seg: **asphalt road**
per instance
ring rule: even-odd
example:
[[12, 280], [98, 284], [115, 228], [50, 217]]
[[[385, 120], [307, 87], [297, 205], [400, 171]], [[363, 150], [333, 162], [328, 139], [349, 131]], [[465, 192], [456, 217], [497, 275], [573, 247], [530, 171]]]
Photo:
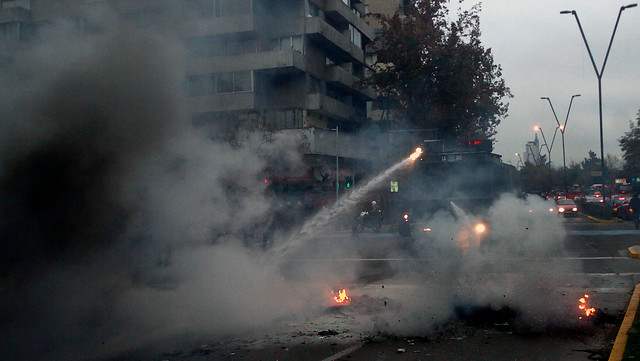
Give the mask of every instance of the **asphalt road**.
[[[541, 288], [547, 307], [554, 304], [554, 298], [565, 298], [588, 293], [590, 305], [597, 309], [597, 316], [573, 322], [568, 326], [562, 324], [539, 327], [526, 327], [513, 321], [518, 310], [500, 305], [492, 309], [482, 308], [482, 301], [463, 312], [458, 312], [424, 333], [411, 335], [403, 332], [385, 331], [373, 326], [390, 320], [379, 315], [393, 314], [396, 300], [433, 295], [433, 291], [424, 293], [424, 274], [437, 278], [437, 272], [428, 267], [442, 259], [422, 256], [409, 241], [392, 233], [365, 233], [354, 239], [349, 234], [333, 233], [317, 238], [304, 253], [294, 254], [286, 269], [291, 282], [307, 282], [324, 278], [333, 279], [342, 272], [347, 272], [357, 280], [347, 285], [353, 302], [347, 306], [330, 305], [303, 318], [282, 320], [265, 329], [230, 339], [194, 339], [193, 343], [168, 349], [162, 345], [123, 356], [117, 360], [179, 360], [183, 361], [222, 360], [444, 360], [581, 360], [606, 359], [633, 288], [640, 280], [640, 260], [629, 257], [625, 250], [630, 246], [640, 244], [640, 231], [636, 231], [630, 222], [600, 223], [581, 217], [564, 219], [565, 238], [562, 251], [546, 257], [522, 257], [517, 268], [520, 273], [542, 273], [546, 270], [562, 270], [559, 287], [552, 289]], [[520, 277], [510, 263], [492, 262], [477, 269], [492, 280], [511, 281]], [[414, 270], [426, 267], [430, 270], [421, 273]], [[572, 318], [577, 311], [569, 310]]]

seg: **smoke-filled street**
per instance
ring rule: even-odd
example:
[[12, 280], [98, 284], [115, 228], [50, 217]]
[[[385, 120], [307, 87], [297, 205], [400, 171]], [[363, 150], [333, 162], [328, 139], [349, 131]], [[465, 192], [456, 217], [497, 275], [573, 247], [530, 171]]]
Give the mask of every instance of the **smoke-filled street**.
[[[457, 280], [450, 275], [434, 271], [432, 264], [440, 262], [426, 253], [423, 258], [415, 258], [415, 249], [405, 253], [397, 245], [403, 240], [392, 232], [362, 234], [355, 240], [348, 235], [332, 232], [316, 238], [312, 257], [293, 259], [287, 267], [295, 270], [287, 276], [293, 289], [303, 283], [322, 283], [332, 278], [326, 287], [347, 287], [350, 302], [338, 304], [328, 292], [317, 296], [325, 299], [326, 305], [300, 316], [288, 315], [253, 333], [246, 333], [224, 341], [209, 339], [163, 353], [163, 359], [176, 360], [278, 359], [283, 360], [441, 360], [511, 360], [515, 359], [542, 360], [556, 359], [585, 360], [602, 357], [614, 339], [633, 287], [640, 279], [636, 261], [628, 257], [626, 247], [635, 244], [638, 233], [627, 223], [598, 223], [579, 217], [563, 221], [567, 232], [563, 253], [543, 258], [514, 256], [510, 259], [492, 258], [491, 264]], [[442, 279], [451, 284], [462, 281], [458, 293], [450, 287], [435, 288]], [[328, 257], [321, 250], [342, 250], [342, 257]], [[594, 314], [587, 317], [581, 308], [582, 301], [588, 302], [586, 308], [594, 308]], [[502, 268], [517, 259], [519, 266]], [[564, 271], [544, 276], [548, 269]], [[525, 300], [515, 302], [518, 291]], [[321, 275], [310, 279], [307, 273]], [[494, 292], [503, 293], [491, 300]]]
[[[367, 48], [377, 34], [364, 19], [369, 11], [363, 1], [275, 1], [271, 0], [99, 1], [4, 1], [0, 1], [3, 40], [0, 53], [0, 360], [23, 361], [236, 360], [521, 359], [545, 350], [538, 359], [580, 360], [607, 350], [633, 285], [639, 281], [637, 263], [624, 253], [639, 233], [628, 223], [596, 223], [581, 217], [568, 219], [549, 211], [554, 202], [522, 191], [517, 168], [492, 151], [496, 128], [509, 108], [501, 99], [510, 95], [490, 54], [474, 40], [467, 44], [434, 39], [433, 44], [451, 44], [453, 62], [434, 74], [452, 76], [433, 84], [462, 84], [469, 89], [433, 89], [424, 86], [432, 74], [417, 83], [415, 100], [437, 95], [419, 108], [397, 99], [392, 115], [368, 114], [376, 98], [375, 88], [364, 86], [373, 67]], [[467, 29], [451, 39], [476, 39], [476, 7], [453, 27]], [[456, 71], [474, 57], [480, 67]]]

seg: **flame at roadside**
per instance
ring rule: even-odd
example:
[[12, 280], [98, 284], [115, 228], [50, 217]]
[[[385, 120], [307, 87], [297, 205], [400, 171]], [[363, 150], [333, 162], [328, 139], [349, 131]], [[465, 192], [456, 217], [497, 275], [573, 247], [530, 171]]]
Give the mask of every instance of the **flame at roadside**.
[[331, 294], [333, 298], [333, 301], [338, 305], [347, 305], [350, 303], [351, 299], [347, 294], [347, 290], [343, 288], [344, 289], [339, 289], [337, 292], [333, 290], [331, 290]]

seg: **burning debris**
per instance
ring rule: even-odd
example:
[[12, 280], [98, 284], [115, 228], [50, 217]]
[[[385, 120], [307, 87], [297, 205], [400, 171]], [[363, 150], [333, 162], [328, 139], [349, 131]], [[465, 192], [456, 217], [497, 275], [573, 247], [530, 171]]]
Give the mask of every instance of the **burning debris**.
[[[580, 298], [579, 300], [579, 304], [578, 308], [583, 312], [585, 317], [587, 317], [594, 316], [596, 312], [596, 308], [592, 307], [587, 307], [591, 305], [588, 302], [589, 298], [589, 294], [585, 294], [584, 297]], [[579, 319], [583, 319], [583, 316], [580, 316]]]
[[347, 291], [345, 288], [341, 288], [336, 291], [332, 290], [331, 289], [331, 294], [336, 305], [349, 305], [351, 301], [351, 298], [347, 295]]

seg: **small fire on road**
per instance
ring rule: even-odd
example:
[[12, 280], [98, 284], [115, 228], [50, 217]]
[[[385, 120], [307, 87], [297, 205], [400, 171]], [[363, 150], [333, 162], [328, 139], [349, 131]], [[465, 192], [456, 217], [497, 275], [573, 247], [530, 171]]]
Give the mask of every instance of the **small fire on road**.
[[[585, 293], [584, 297], [580, 298], [579, 301], [579, 305], [578, 307], [584, 314], [587, 317], [593, 316], [597, 310], [593, 307], [588, 307], [590, 306], [588, 303], [589, 295]], [[580, 316], [579, 319], [583, 319], [583, 316]]]
[[335, 303], [338, 305], [347, 305], [350, 303], [351, 299], [347, 294], [347, 289], [343, 288], [336, 291], [332, 290], [331, 289], [331, 294]]

